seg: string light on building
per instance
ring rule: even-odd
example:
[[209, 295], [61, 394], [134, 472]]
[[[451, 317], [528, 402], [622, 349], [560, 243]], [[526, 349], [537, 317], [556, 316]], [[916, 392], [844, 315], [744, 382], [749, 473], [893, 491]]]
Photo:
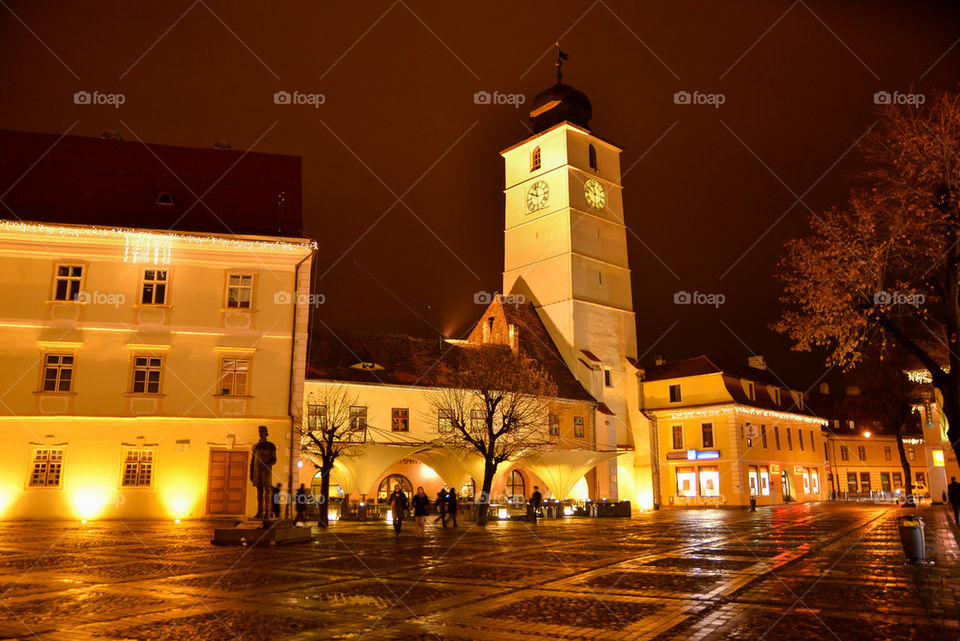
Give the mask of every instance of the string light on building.
[[669, 412], [668, 418], [674, 420], [678, 420], [686, 418], [695, 418], [736, 414], [764, 418], [799, 421], [819, 425], [828, 425], [827, 421], [819, 418], [798, 414], [764, 409], [735, 404], [726, 404], [707, 409], [699, 409]]

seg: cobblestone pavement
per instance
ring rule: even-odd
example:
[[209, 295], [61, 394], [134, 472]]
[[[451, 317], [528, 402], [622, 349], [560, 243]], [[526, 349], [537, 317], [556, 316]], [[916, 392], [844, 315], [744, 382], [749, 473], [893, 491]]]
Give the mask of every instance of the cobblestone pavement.
[[641, 514], [631, 519], [569, 519], [532, 525], [518, 522], [428, 530], [428, 538], [418, 541], [410, 530], [395, 542], [389, 525], [336, 523], [313, 543], [281, 547], [224, 548], [211, 546], [212, 522], [0, 523], [0, 638], [56, 640], [122, 639], [211, 641], [303, 639], [435, 640], [600, 639], [893, 639], [960, 640], [957, 597], [960, 586], [960, 563], [955, 533], [942, 508], [923, 508], [931, 567], [904, 566], [896, 529], [897, 507], [819, 504], [764, 508], [757, 512], [714, 510], [668, 511]]

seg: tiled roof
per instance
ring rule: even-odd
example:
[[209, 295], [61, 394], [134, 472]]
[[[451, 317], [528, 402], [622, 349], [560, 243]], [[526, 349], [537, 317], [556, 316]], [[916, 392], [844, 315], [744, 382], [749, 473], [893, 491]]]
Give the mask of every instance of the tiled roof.
[[[6, 205], [0, 217], [25, 221], [229, 234], [300, 237], [302, 233], [301, 161], [300, 157], [210, 148], [189, 148], [121, 140], [0, 130], [0, 189]], [[173, 196], [175, 205], [156, 205], [157, 196], [164, 192]]]

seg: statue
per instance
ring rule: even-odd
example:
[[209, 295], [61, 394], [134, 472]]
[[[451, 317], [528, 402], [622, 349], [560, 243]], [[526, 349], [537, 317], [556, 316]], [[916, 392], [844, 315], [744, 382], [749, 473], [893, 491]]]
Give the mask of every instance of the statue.
[[253, 446], [250, 470], [250, 478], [252, 483], [257, 489], [257, 514], [255, 518], [263, 518], [264, 527], [268, 527], [271, 507], [272, 485], [272, 467], [276, 462], [276, 446], [271, 442], [267, 440], [268, 431], [266, 426], [260, 425], [259, 430], [260, 440]]

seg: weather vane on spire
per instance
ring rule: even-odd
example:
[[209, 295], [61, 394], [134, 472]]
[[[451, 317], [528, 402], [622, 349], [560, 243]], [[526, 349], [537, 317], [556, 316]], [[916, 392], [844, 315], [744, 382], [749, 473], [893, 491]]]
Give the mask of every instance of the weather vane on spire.
[[556, 66], [557, 80], [558, 84], [562, 84], [562, 62], [568, 60], [568, 55], [561, 50], [560, 47], [559, 42], [556, 43], [557, 56], [555, 66]]

